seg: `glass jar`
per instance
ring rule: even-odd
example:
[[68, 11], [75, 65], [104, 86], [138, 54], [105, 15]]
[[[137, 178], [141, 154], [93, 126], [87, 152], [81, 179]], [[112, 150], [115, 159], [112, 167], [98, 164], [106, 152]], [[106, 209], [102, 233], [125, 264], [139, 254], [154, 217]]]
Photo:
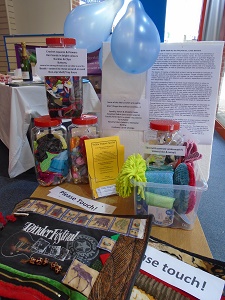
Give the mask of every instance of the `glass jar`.
[[[59, 71], [63, 75], [58, 76], [45, 76], [45, 83], [46, 93], [48, 104], [48, 108], [50, 117], [55, 118], [69, 118], [80, 117], [82, 113], [83, 107], [83, 88], [82, 77], [78, 76], [64, 76], [63, 67], [66, 62], [62, 61], [57, 61], [61, 67], [62, 71]], [[76, 42], [75, 38], [62, 38], [57, 37], [55, 38], [46, 38], [46, 44], [48, 48], [75, 48]], [[65, 58], [66, 59], [72, 59], [70, 58]]]
[[89, 183], [88, 176], [88, 169], [86, 153], [85, 144], [84, 140], [88, 139], [99, 138], [98, 120], [97, 116], [93, 115], [83, 115], [79, 118], [73, 118], [72, 123], [68, 128], [69, 137], [70, 153], [71, 175], [75, 184], [80, 183]]
[[177, 145], [181, 143], [181, 138], [178, 132], [180, 128], [180, 124], [178, 121], [170, 120], [166, 120], [162, 119], [164, 120], [154, 120], [150, 121], [150, 127], [151, 131], [153, 131], [151, 136], [152, 138], [153, 139], [148, 142], [155, 144], [162, 145], [168, 144], [169, 145]]
[[33, 152], [35, 163], [35, 168], [37, 180], [41, 186], [45, 186], [56, 185], [60, 184], [65, 181], [69, 173], [68, 151], [67, 142], [67, 132], [66, 128], [62, 124], [62, 120], [58, 119], [51, 119], [48, 115], [37, 118], [34, 119], [34, 126], [31, 131], [32, 142], [33, 148]]
[[184, 156], [185, 152], [185, 149], [183, 145], [183, 138], [181, 133], [179, 132], [180, 128], [180, 124], [178, 121], [163, 119], [155, 120], [150, 121], [150, 130], [147, 131], [145, 135], [145, 151], [144, 158], [146, 159], [147, 167], [150, 168], [165, 168], [166, 164], [174, 168], [179, 161], [181, 156]]

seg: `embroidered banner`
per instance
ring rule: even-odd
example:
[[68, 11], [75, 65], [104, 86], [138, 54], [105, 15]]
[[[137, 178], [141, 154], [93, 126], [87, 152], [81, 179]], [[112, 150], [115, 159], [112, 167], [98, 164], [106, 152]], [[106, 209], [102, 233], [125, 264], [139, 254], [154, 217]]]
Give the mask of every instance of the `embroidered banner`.
[[[30, 288], [30, 295], [37, 296], [35, 292], [39, 291], [45, 296], [55, 300], [59, 295], [61, 299], [121, 299], [129, 299], [135, 278], [139, 271], [146, 248], [151, 226], [152, 216], [121, 216], [102, 214], [98, 214], [77, 210], [42, 199], [31, 198], [23, 202], [14, 213], [17, 219], [14, 223], [9, 222], [2, 231], [0, 237], [0, 296], [5, 296], [8, 284], [13, 286], [13, 291]], [[8, 289], [8, 297], [12, 289]], [[15, 299], [25, 299], [21, 297]]]

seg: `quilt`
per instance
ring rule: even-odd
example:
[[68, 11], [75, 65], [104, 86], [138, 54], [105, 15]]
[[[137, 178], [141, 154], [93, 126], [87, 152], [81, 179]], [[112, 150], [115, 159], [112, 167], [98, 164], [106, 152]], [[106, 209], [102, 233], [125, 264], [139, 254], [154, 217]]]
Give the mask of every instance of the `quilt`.
[[[161, 280], [142, 270], [141, 269], [135, 281], [134, 286], [132, 291], [131, 300], [176, 300], [197, 300], [197, 298]], [[202, 270], [214, 276], [216, 276], [224, 280], [225, 280], [225, 262], [202, 256], [185, 250], [174, 246], [170, 244], [151, 236], [148, 243], [150, 246], [190, 265], [194, 267]], [[225, 300], [225, 287], [222, 295], [220, 300]]]
[[114, 299], [123, 300], [129, 299], [146, 249], [151, 230], [152, 216], [132, 216], [100, 214], [74, 209], [63, 204], [55, 203], [45, 199], [33, 198], [27, 198], [17, 205], [14, 211], [14, 222], [8, 221], [0, 233], [0, 296], [10, 299], [44, 299], [72, 299], [83, 300], [87, 299], [94, 300]]

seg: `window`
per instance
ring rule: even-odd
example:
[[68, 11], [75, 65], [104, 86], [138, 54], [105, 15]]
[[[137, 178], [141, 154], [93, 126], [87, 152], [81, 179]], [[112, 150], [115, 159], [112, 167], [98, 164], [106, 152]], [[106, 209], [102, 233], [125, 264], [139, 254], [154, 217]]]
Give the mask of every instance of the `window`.
[[197, 40], [199, 28], [202, 6], [203, 0], [167, 0], [166, 16], [165, 25], [165, 33], [164, 42], [181, 42], [188, 41]]

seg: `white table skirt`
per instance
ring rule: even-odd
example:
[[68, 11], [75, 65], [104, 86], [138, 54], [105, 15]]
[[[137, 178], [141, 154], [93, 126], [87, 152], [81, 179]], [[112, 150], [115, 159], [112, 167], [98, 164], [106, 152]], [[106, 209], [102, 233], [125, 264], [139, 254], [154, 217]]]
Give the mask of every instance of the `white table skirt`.
[[[11, 178], [15, 177], [33, 167], [34, 167], [34, 160], [31, 148], [27, 137], [27, 133], [31, 122], [31, 119], [37, 117], [48, 114], [47, 102], [44, 85], [11, 87], [0, 84], [0, 103], [1, 107], [0, 120], [0, 138], [9, 150], [9, 160], [8, 173]], [[83, 90], [84, 106], [83, 111], [84, 113], [91, 112], [100, 113], [100, 101], [93, 87], [90, 82], [83, 84]]]

